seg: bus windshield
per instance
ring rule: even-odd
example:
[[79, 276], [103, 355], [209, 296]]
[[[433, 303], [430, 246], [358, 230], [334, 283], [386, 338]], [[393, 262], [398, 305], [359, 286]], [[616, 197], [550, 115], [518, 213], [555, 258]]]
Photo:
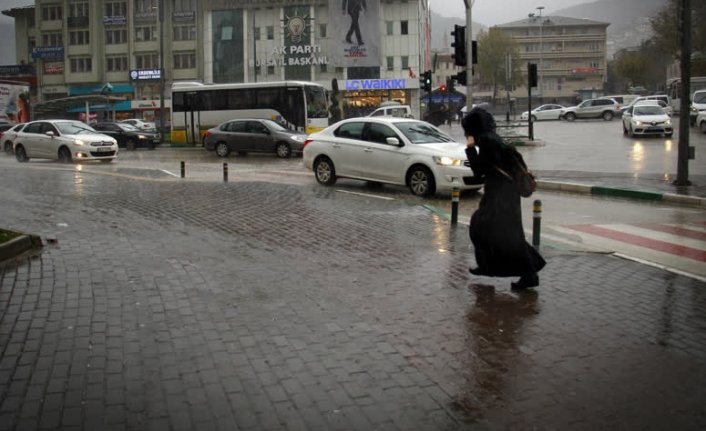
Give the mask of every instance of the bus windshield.
[[328, 118], [327, 101], [325, 89], [322, 87], [306, 86], [305, 91], [307, 107], [307, 116], [310, 118]]

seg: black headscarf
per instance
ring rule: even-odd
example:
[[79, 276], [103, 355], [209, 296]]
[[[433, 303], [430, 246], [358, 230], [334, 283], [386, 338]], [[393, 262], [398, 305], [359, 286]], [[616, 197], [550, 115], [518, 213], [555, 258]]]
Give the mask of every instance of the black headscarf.
[[496, 129], [496, 124], [492, 115], [485, 110], [479, 107], [474, 107], [462, 120], [462, 126], [466, 136], [473, 136], [477, 141], [480, 135], [488, 133], [495, 133]]

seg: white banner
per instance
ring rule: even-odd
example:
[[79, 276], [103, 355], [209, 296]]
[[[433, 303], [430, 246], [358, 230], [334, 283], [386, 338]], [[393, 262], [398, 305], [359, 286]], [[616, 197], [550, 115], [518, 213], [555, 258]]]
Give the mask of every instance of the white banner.
[[380, 67], [380, 51], [379, 47], [380, 39], [379, 29], [380, 23], [380, 0], [329, 0], [329, 25], [331, 41], [330, 45], [331, 61], [336, 67]]

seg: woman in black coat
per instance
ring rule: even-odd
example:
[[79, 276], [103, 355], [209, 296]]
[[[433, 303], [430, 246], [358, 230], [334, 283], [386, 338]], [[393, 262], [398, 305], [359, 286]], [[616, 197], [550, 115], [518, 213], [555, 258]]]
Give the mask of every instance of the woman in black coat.
[[495, 131], [496, 127], [493, 116], [481, 108], [474, 108], [463, 118], [462, 123], [467, 140], [466, 153], [475, 176], [484, 180], [484, 192], [478, 208], [471, 218], [469, 231], [471, 240], [474, 246], [477, 267], [469, 269], [472, 274], [499, 277], [520, 276], [519, 281], [511, 283], [513, 288], [520, 289], [539, 286], [539, 279], [537, 272], [547, 264], [540, 254], [526, 241], [522, 221], [519, 191], [511, 177], [525, 166], [522, 156], [512, 146], [505, 144]]

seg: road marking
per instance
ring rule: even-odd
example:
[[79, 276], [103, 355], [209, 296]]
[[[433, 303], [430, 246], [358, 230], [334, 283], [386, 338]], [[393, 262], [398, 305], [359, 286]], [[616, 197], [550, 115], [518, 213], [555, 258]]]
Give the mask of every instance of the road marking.
[[161, 169], [159, 170], [169, 175], [171, 175], [175, 177], [180, 177], [180, 175], [175, 174], [169, 171], [164, 169]]
[[371, 194], [363, 193], [348, 191], [340, 189], [336, 189], [337, 192], [345, 193], [350, 194], [367, 197], [380, 199], [385, 200], [395, 200], [395, 198], [393, 198], [381, 196]]

